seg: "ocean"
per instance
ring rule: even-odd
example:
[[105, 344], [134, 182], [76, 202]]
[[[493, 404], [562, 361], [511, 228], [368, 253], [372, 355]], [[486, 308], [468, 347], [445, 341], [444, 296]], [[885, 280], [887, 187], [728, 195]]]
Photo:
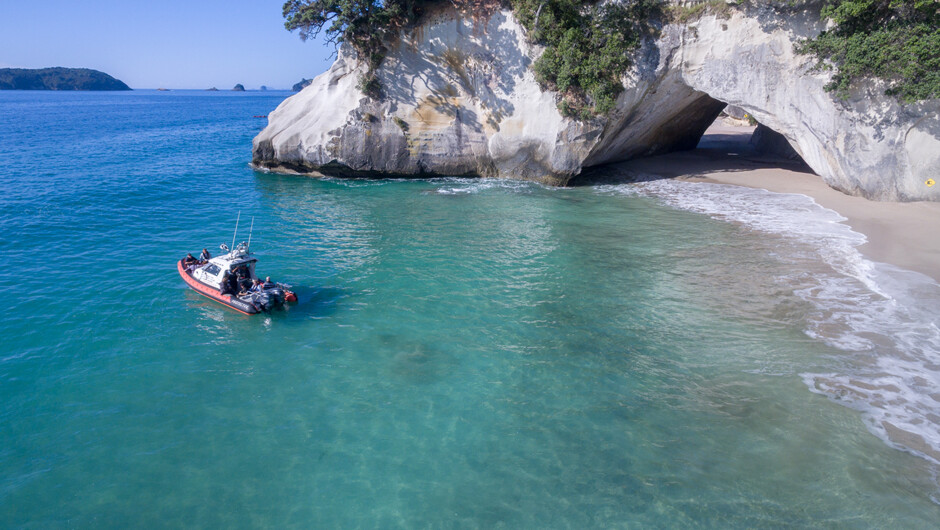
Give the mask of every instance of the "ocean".
[[[449, 178], [414, 180], [319, 179], [253, 171], [250, 142], [288, 92], [137, 91], [120, 93], [0, 92], [0, 286], [6, 294], [0, 329], [0, 528], [214, 527], [397, 528], [821, 527], [934, 528], [940, 519], [940, 285], [924, 276], [867, 260], [856, 249], [865, 239], [806, 197], [710, 184], [668, 181], [604, 183], [561, 189], [516, 181]], [[292, 285], [300, 300], [284, 309], [251, 317], [236, 313], [189, 290], [176, 273], [176, 259], [231, 241], [239, 214], [238, 242], [250, 237], [260, 273]]]

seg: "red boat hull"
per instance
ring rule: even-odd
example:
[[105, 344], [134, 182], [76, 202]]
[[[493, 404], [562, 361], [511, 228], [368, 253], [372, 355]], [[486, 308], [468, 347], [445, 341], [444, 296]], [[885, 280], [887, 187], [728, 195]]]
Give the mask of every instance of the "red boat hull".
[[227, 294], [222, 295], [220, 291], [209, 286], [195, 279], [190, 272], [187, 271], [183, 265], [183, 260], [178, 260], [178, 271], [180, 275], [190, 288], [199, 293], [209, 298], [241, 313], [248, 315], [259, 313], [259, 309], [250, 304], [237, 299], [237, 298]]

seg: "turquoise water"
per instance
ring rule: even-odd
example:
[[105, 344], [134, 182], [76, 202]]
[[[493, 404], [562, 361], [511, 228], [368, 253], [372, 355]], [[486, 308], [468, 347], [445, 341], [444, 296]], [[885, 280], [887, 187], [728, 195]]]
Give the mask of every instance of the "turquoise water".
[[[936, 463], [914, 444], [903, 445], [878, 429], [885, 418], [916, 433], [929, 444], [940, 407], [930, 401], [936, 336], [940, 285], [870, 263], [853, 254], [856, 236], [802, 198], [711, 186], [665, 182], [552, 189], [526, 183], [448, 179], [409, 181], [320, 180], [255, 172], [248, 167], [251, 140], [286, 93], [133, 92], [124, 94], [0, 92], [0, 173], [6, 191], [0, 198], [0, 286], [7, 295], [0, 331], [0, 526], [29, 528], [154, 526], [367, 528], [818, 527], [932, 528], [940, 518]], [[186, 252], [230, 242], [237, 213], [250, 223], [259, 272], [294, 285], [300, 303], [269, 315], [241, 316], [186, 289], [174, 263]]]

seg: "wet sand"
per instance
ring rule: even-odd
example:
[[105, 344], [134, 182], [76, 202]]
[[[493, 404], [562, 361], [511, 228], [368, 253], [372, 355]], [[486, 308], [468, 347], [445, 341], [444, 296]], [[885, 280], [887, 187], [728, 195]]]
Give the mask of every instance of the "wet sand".
[[617, 165], [618, 169], [630, 176], [654, 175], [697, 182], [710, 182], [759, 188], [778, 193], [795, 193], [809, 196], [822, 206], [835, 211], [847, 218], [845, 222], [855, 231], [864, 234], [869, 240], [858, 249], [871, 260], [891, 264], [927, 275], [940, 283], [940, 202], [881, 202], [848, 195], [833, 189], [801, 162], [756, 154], [747, 143], [753, 128], [722, 125], [713, 125], [706, 133], [696, 150], [634, 160]]

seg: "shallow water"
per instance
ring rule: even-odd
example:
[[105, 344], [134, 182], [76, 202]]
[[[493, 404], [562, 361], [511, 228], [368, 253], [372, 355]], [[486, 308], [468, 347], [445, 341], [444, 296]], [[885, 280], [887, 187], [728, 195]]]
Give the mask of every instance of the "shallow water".
[[[882, 421], [911, 430], [932, 449], [940, 408], [928, 390], [938, 381], [936, 312], [940, 305], [937, 283], [866, 261], [853, 249], [863, 240], [805, 198], [718, 186], [664, 182], [554, 190], [520, 182], [443, 179], [419, 181], [320, 180], [253, 172], [248, 166], [251, 139], [286, 93], [133, 92], [124, 94], [0, 92], [4, 195], [0, 200], [0, 285], [8, 295], [0, 367], [0, 527], [202, 526], [409, 527], [811, 526], [928, 528], [940, 518], [936, 463], [888, 436]], [[262, 273], [294, 285], [300, 303], [269, 315], [243, 316], [186, 290], [174, 262], [186, 252], [230, 242], [237, 212], [244, 223], [254, 217], [252, 244]]]

